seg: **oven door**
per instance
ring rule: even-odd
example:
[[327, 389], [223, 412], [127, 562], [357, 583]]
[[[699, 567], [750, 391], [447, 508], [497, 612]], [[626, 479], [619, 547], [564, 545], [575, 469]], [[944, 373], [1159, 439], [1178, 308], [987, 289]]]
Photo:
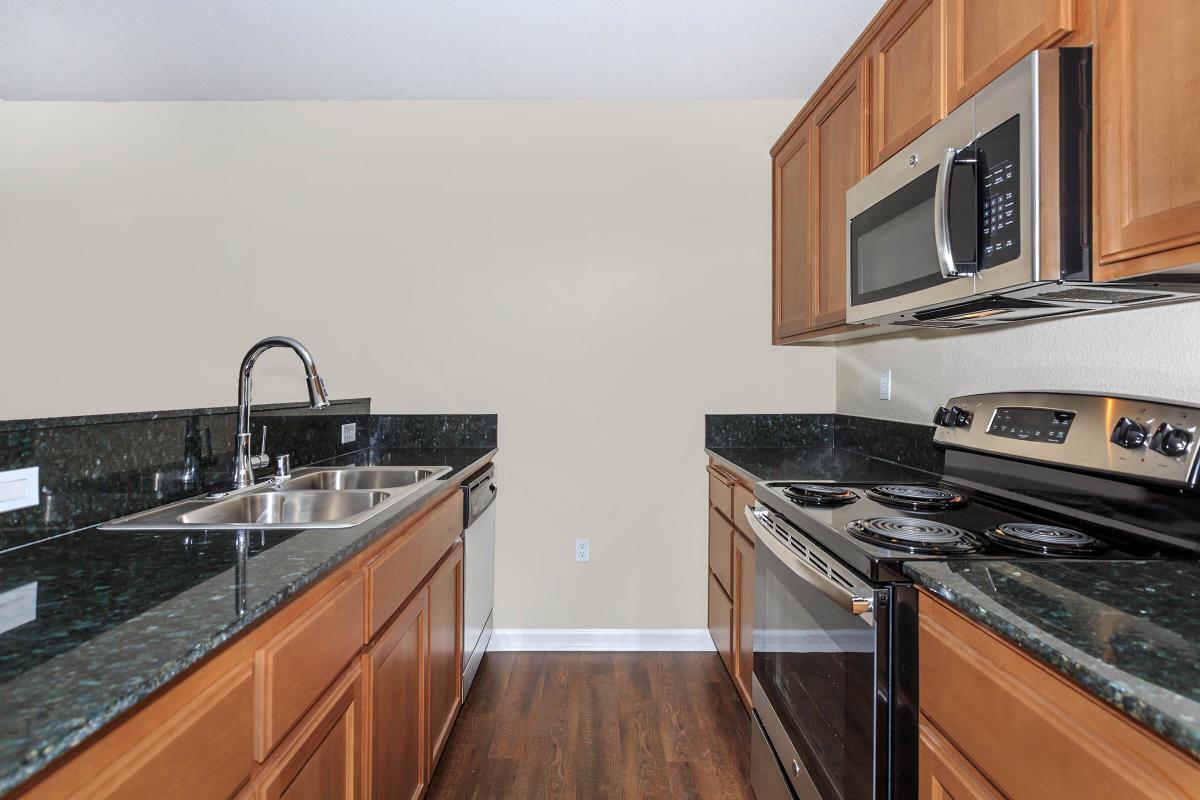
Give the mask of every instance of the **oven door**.
[[887, 796], [887, 754], [888, 706], [886, 614], [874, 612], [886, 609], [889, 589], [867, 585], [784, 520], [760, 506], [745, 511], [756, 533], [754, 645], [753, 670], [756, 712], [774, 752], [798, 797], [825, 800], [870, 800]]
[[974, 154], [973, 103], [968, 101], [899, 153], [882, 164], [847, 192], [847, 320], [853, 323], [971, 297], [977, 289], [971, 276], [977, 269], [979, 199]]

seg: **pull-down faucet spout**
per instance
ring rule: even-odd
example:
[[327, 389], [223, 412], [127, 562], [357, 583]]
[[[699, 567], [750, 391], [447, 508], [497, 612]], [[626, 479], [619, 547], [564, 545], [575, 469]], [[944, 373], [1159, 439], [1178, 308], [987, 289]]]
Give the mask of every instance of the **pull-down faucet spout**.
[[251, 392], [251, 374], [256, 361], [266, 350], [278, 347], [288, 347], [296, 353], [304, 364], [310, 405], [313, 410], [319, 410], [330, 406], [325, 383], [319, 375], [310, 353], [304, 345], [291, 337], [275, 336], [260, 340], [248, 351], [242, 362], [239, 374], [237, 431], [236, 435], [233, 486], [235, 490], [251, 486], [254, 482], [254, 468], [266, 464], [270, 459], [264, 455], [261, 464], [255, 463], [258, 458], [251, 454], [250, 412]]

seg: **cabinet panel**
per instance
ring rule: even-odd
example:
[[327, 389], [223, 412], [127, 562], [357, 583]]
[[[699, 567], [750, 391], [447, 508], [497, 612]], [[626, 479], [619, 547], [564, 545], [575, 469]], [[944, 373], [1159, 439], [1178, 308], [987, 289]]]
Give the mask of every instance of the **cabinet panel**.
[[919, 779], [918, 800], [1004, 800], [1003, 795], [970, 764], [969, 760], [926, 719], [922, 717], [919, 724]]
[[457, 716], [462, 701], [462, 642], [463, 546], [458, 543], [430, 581], [428, 588], [429, 598], [429, 698], [430, 774], [438, 761]]
[[1196, 797], [1200, 792], [1200, 766], [1118, 713], [923, 591], [919, 601], [919, 694], [921, 709], [1003, 793], [1011, 797], [1086, 797], [1095, 800], [1127, 800]]
[[804, 125], [797, 129], [773, 161], [773, 314], [774, 340], [804, 332], [812, 326], [811, 274], [814, 266], [810, 231], [813, 225], [812, 217], [810, 167], [809, 127]]
[[752, 489], [739, 482], [733, 488], [733, 512], [732, 521], [737, 529], [753, 543], [754, 533], [745, 516], [745, 510], [747, 506], [753, 507], [756, 501]]
[[427, 685], [428, 594], [422, 590], [388, 625], [364, 658], [366, 684], [370, 707], [368, 727], [368, 787], [370, 800], [413, 800], [424, 793], [428, 780], [428, 721], [426, 705]]
[[272, 757], [255, 783], [254, 797], [258, 800], [356, 800], [360, 797], [363, 724], [363, 700], [361, 670], [356, 660]]
[[871, 49], [875, 80], [871, 90], [873, 101], [872, 121], [873, 129], [871, 167], [877, 166], [927, 130], [942, 117], [944, 102], [944, 76], [941, 11], [943, 0], [905, 0], [880, 30]]
[[261, 762], [362, 647], [364, 584], [362, 576], [357, 574], [307, 613], [264, 645], [255, 653], [256, 758]]
[[732, 514], [733, 494], [733, 486], [737, 483], [734, 479], [719, 468], [711, 464], [707, 468], [709, 476], [709, 503], [727, 517]]
[[[1098, 235], [1100, 246], [1100, 279], [1111, 279], [1200, 261], [1200, 252], [1183, 249], [1200, 242], [1200, 150], [1194, 145], [1200, 133], [1200, 116], [1192, 103], [1180, 99], [1193, 96], [1200, 82], [1200, 14], [1193, 0], [1154, 0], [1150, 2], [1099, 0], [1096, 52], [1097, 160]], [[1134, 263], [1118, 262], [1161, 252], [1161, 256]]]
[[1005, 0], [998, 2], [979, 0], [946, 0], [947, 56], [949, 103], [951, 109], [959, 105], [1030, 52], [1053, 42], [1071, 30], [1074, 0]]
[[710, 570], [709, 575], [708, 604], [708, 623], [710, 634], [717, 651], [731, 676], [735, 673], [732, 649], [733, 645], [733, 603]]
[[754, 546], [741, 534], [734, 534], [733, 550], [734, 610], [734, 669], [733, 673], [735, 685], [747, 709], [752, 708], [753, 630], [754, 608]]
[[708, 567], [726, 592], [733, 592], [732, 572], [732, 554], [733, 538], [736, 534], [723, 516], [710, 506], [708, 510], [709, 521], [708, 536]]
[[833, 88], [828, 99], [816, 110], [813, 126], [816, 168], [817, 240], [815, 268], [812, 272], [813, 327], [823, 327], [844, 322], [846, 309], [846, 276], [847, 236], [845, 194], [866, 172], [866, 147], [868, 114], [866, 108], [869, 60], [865, 59]]

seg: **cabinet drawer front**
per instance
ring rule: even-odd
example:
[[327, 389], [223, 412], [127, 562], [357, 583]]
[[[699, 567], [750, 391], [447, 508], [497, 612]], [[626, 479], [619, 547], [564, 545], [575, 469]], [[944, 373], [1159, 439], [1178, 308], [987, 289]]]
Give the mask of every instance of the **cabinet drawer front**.
[[731, 575], [733, 536], [735, 535], [729, 523], [711, 506], [708, 511], [709, 519], [709, 568], [727, 594], [732, 594], [733, 586]]
[[253, 697], [252, 669], [247, 663], [202, 692], [160, 729], [116, 762], [92, 785], [73, 797], [124, 799], [187, 797], [226, 800], [248, 780], [252, 769]]
[[369, 623], [367, 633], [368, 642], [380, 630], [433, 569], [463, 531], [462, 492], [454, 492], [366, 566]]
[[920, 708], [969, 757], [1004, 794], [1013, 797], [1083, 797], [1100, 800], [1200, 797], [1200, 766], [1154, 736], [944, 604], [922, 592], [920, 599]]
[[926, 719], [922, 716], [919, 726], [919, 800], [1003, 800], [1003, 796], [970, 764], [969, 760]]
[[364, 581], [361, 575], [355, 575], [255, 653], [256, 717], [255, 756], [261, 763], [287, 732], [315, 702], [361, 648], [364, 611]]
[[714, 465], [709, 465], [707, 469], [709, 474], [709, 503], [727, 517], [732, 517], [733, 509], [733, 488], [737, 481]]
[[742, 484], [738, 482], [733, 488], [733, 514], [731, 518], [737, 528], [753, 546], [755, 537], [743, 510], [748, 506], [753, 507], [756, 502], [753, 491]]
[[735, 667], [732, 650], [733, 616], [733, 605], [731, 600], [714, 576], [709, 573], [708, 626], [715, 646], [730, 675], [734, 675]]

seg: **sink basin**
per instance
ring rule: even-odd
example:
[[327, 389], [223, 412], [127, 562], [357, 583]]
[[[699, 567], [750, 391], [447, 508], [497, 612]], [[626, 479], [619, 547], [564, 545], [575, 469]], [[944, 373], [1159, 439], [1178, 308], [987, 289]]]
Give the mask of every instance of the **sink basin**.
[[451, 472], [448, 466], [391, 467], [310, 467], [296, 470], [292, 477], [279, 482], [269, 481], [223, 495], [189, 499], [138, 513], [100, 525], [100, 529], [113, 531], [272, 528], [288, 529], [309, 528], [337, 529], [351, 527], [398, 505]]
[[365, 468], [348, 468], [326, 469], [294, 477], [281, 483], [278, 488], [285, 490], [332, 490], [337, 491], [358, 490], [395, 489], [408, 487], [433, 477], [436, 471], [431, 468], [397, 467], [369, 467]]
[[216, 524], [228, 524], [245, 526], [286, 525], [301, 527], [311, 524], [337, 521], [358, 515], [386, 501], [391, 495], [381, 491], [276, 491], [242, 495], [219, 501], [200, 509], [179, 515], [178, 520], [182, 524], [209, 526]]

